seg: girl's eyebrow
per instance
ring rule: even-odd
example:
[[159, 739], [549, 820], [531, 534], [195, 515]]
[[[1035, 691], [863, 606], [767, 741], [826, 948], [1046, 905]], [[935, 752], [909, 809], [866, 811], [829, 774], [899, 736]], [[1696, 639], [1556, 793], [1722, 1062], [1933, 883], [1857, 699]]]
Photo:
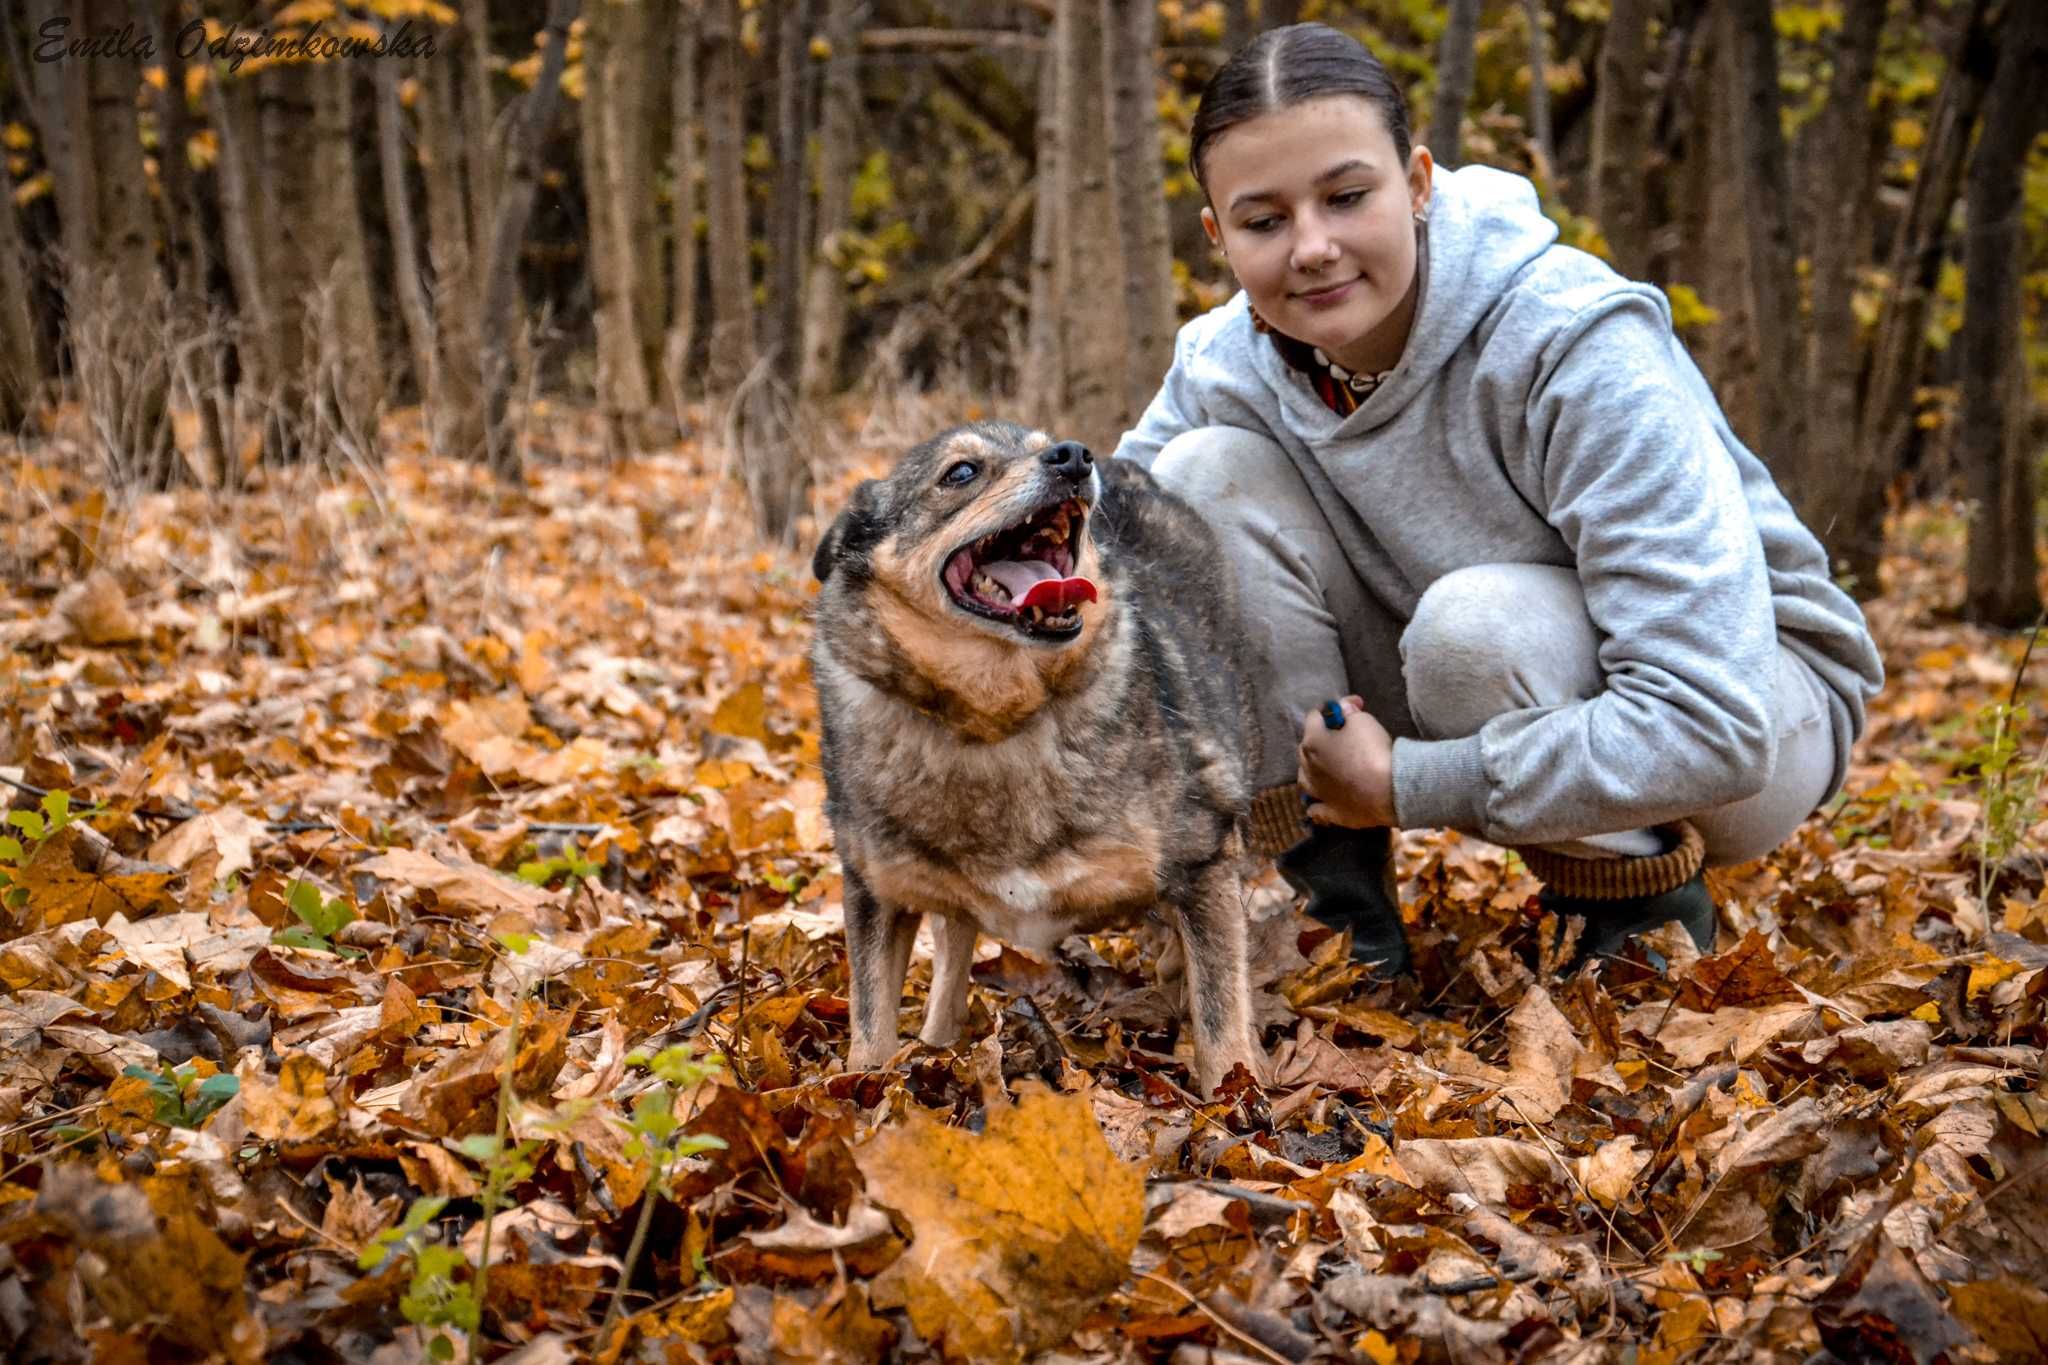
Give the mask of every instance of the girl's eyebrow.
[[[1320, 187], [1354, 173], [1371, 169], [1371, 163], [1361, 158], [1352, 158], [1331, 167], [1316, 177], [1313, 184]], [[1245, 191], [1232, 197], [1227, 208], [1232, 211], [1249, 202], [1276, 200], [1282, 197], [1277, 190]]]

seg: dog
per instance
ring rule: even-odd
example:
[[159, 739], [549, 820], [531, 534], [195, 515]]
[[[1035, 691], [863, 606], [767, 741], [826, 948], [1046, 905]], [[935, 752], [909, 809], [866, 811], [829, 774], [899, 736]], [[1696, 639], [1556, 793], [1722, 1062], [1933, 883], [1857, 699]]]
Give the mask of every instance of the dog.
[[981, 933], [1044, 954], [1067, 935], [1138, 918], [1161, 906], [1184, 947], [1197, 1083], [1208, 1094], [1240, 1063], [1259, 1079], [1263, 1058], [1253, 1033], [1240, 869], [1256, 754], [1235, 582], [1213, 533], [1198, 513], [1129, 461], [1097, 462], [1083, 445], [1005, 422], [981, 422], [950, 429], [907, 452], [888, 476], [860, 484], [818, 545], [812, 566], [820, 584], [811, 661], [820, 702], [826, 807], [842, 860], [851, 985], [851, 1069], [877, 1070], [896, 1053], [898, 1010], [917, 924], [932, 916], [936, 961], [920, 1040], [939, 1047], [957, 1042], [967, 1012], [970, 965]]

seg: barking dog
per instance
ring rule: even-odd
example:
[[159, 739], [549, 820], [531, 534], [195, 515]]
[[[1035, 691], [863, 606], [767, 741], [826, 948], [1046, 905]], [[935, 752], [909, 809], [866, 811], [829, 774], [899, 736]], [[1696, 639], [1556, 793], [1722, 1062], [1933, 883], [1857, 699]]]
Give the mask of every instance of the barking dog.
[[916, 925], [932, 915], [936, 956], [921, 1040], [941, 1047], [957, 1040], [967, 1010], [969, 971], [979, 933], [1044, 953], [1063, 937], [1164, 907], [1185, 948], [1197, 1083], [1209, 1093], [1237, 1063], [1261, 1076], [1261, 1055], [1253, 1037], [1238, 863], [1254, 758], [1234, 586], [1210, 529], [1194, 511], [1127, 462], [1096, 463], [1084, 447], [1005, 423], [957, 427], [911, 450], [887, 478], [862, 483], [817, 550], [813, 568], [821, 582], [812, 663], [821, 703], [827, 807], [845, 869], [845, 909], [852, 981], [850, 1066], [871, 1070], [897, 1049], [897, 1015]]

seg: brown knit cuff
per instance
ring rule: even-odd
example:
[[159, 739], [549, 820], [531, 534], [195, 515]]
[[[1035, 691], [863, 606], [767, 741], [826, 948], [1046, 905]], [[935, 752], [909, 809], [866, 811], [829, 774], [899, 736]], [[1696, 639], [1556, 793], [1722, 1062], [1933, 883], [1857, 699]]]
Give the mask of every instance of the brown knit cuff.
[[1701, 868], [1705, 851], [1702, 836], [1688, 821], [1655, 827], [1673, 846], [1658, 856], [1597, 859], [1575, 857], [1536, 847], [1521, 847], [1516, 850], [1536, 876], [1555, 892], [1572, 898], [1606, 900], [1656, 895], [1677, 888], [1691, 879]]
[[1309, 828], [1299, 786], [1291, 783], [1266, 789], [1256, 795], [1251, 804], [1248, 823], [1248, 848], [1253, 855], [1262, 858], [1276, 857], [1307, 837]]

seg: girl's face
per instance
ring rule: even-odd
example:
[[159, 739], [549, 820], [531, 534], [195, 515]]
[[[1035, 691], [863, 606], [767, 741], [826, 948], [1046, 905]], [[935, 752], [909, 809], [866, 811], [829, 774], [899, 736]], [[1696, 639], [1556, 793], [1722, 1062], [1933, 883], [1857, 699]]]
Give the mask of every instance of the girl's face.
[[1273, 329], [1317, 347], [1348, 369], [1374, 373], [1396, 365], [1413, 321], [1417, 260], [1415, 220], [1428, 204], [1433, 163], [1426, 148], [1416, 147], [1403, 167], [1379, 111], [1363, 97], [1336, 94], [1277, 109], [1232, 126], [1204, 150], [1208, 202], [1201, 219], [1210, 241], [1220, 247], [1251, 303]]

